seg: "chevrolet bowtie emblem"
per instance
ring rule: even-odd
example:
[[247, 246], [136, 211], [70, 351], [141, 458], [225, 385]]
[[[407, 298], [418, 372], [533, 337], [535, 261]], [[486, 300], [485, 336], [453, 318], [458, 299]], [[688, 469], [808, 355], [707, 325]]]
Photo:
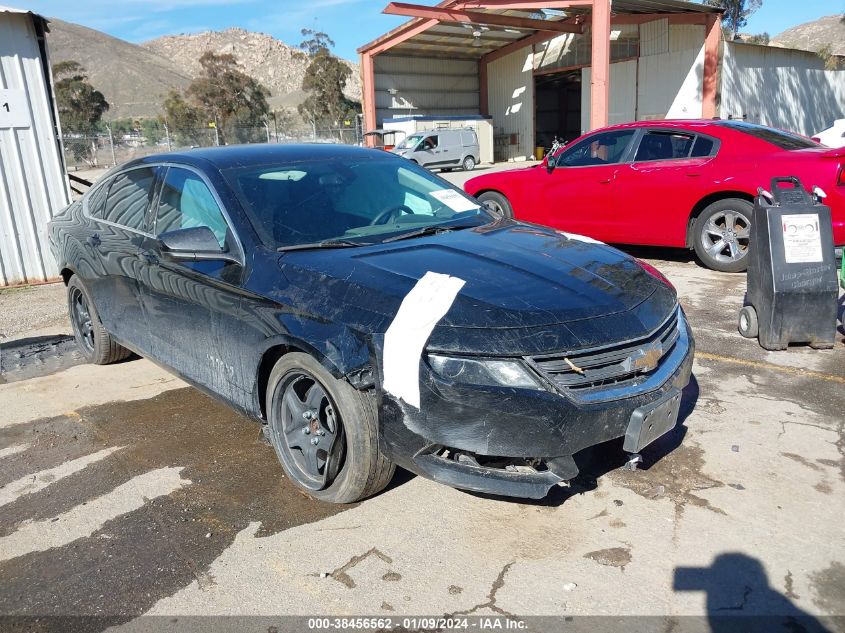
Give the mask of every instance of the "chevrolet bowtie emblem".
[[653, 370], [657, 367], [662, 356], [662, 348], [654, 346], [641, 351], [640, 355], [632, 358], [632, 369], [633, 369], [639, 372], [648, 372]]

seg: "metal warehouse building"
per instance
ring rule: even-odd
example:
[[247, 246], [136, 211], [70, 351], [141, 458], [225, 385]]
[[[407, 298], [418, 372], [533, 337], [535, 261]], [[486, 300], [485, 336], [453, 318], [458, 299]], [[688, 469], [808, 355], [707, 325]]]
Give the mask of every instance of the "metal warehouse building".
[[45, 38], [47, 23], [45, 19], [30, 12], [0, 6], [0, 286], [47, 281], [59, 277], [49, 249], [45, 226], [55, 213], [69, 203], [69, 193], [64, 175], [64, 167], [60, 143], [61, 137], [52, 89], [50, 67]]
[[742, 118], [811, 135], [845, 114], [845, 71], [825, 71], [822, 59], [815, 53], [721, 41], [721, 9], [681, 0], [446, 0], [435, 7], [393, 2], [383, 12], [411, 17], [408, 22], [359, 49], [361, 57], [365, 127], [376, 130], [392, 118], [414, 116], [488, 116], [494, 128], [495, 160], [530, 158], [538, 146], [549, 147], [555, 134], [568, 141], [589, 130], [617, 122], [670, 118]]

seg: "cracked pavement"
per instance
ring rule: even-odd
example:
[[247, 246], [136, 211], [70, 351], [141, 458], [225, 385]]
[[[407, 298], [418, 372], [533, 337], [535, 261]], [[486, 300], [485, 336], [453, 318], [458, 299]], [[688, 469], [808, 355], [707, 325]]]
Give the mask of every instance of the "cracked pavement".
[[[400, 472], [386, 492], [355, 506], [336, 507], [309, 500], [285, 481], [271, 448], [260, 440], [258, 427], [143, 359], [95, 368], [52, 358], [48, 346], [36, 345], [42, 361], [5, 374], [0, 398], [0, 615], [109, 615], [126, 624], [141, 615], [502, 615], [656, 615], [674, 617], [709, 614], [812, 616], [845, 615], [845, 346], [840, 332], [835, 350], [796, 348], [773, 354], [736, 334], [736, 319], [744, 291], [744, 276], [719, 274], [699, 268], [684, 252], [638, 249], [631, 251], [656, 265], [677, 287], [699, 346], [693, 381], [685, 393], [680, 427], [644, 451], [642, 471], [623, 471], [619, 446], [593, 451], [588, 469], [568, 488], [558, 488], [543, 502], [495, 499], [455, 490]], [[842, 619], [831, 621], [829, 631], [845, 631]], [[56, 325], [43, 338], [67, 333]], [[40, 292], [60, 298], [54, 286]], [[6, 352], [16, 341], [2, 341]]]

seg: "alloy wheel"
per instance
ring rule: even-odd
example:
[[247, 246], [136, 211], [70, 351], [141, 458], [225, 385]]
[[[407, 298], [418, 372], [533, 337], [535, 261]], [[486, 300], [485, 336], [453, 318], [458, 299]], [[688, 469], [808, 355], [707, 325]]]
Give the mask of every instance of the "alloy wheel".
[[750, 221], [744, 213], [734, 210], [724, 210], [713, 214], [707, 221], [702, 230], [700, 237], [704, 250], [716, 261], [724, 263], [736, 262], [745, 257], [748, 251], [750, 236]]
[[483, 205], [488, 209], [492, 211], [497, 214], [504, 216], [505, 212], [502, 206], [496, 201], [492, 199], [483, 199]]
[[73, 288], [71, 292], [72, 323], [74, 331], [78, 339], [87, 351], [93, 354], [95, 345], [95, 337], [94, 326], [88, 302], [83, 292], [78, 288]]
[[275, 404], [278, 413], [274, 417], [272, 430], [279, 440], [276, 444], [279, 448], [280, 456], [289, 474], [305, 487], [312, 490], [321, 490], [329, 485], [340, 470], [345, 452], [345, 438], [339, 413], [324, 387], [309, 373], [302, 371], [290, 372], [280, 383], [276, 393]]

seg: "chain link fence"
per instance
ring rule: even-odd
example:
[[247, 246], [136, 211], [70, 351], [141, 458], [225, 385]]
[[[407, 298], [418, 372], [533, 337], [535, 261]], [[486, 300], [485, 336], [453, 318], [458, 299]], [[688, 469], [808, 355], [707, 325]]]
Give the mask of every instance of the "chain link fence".
[[94, 135], [65, 134], [62, 139], [66, 164], [69, 171], [80, 171], [107, 168], [138, 158], [159, 153], [202, 147], [235, 144], [275, 143], [284, 144], [314, 142], [352, 144], [360, 144], [362, 140], [361, 130], [358, 126], [334, 128], [317, 128], [310, 131], [296, 130], [282, 131], [269, 126], [231, 128], [224, 131], [213, 128], [201, 128], [175, 131], [165, 130], [159, 138], [147, 138], [137, 134], [121, 135], [102, 133]]

